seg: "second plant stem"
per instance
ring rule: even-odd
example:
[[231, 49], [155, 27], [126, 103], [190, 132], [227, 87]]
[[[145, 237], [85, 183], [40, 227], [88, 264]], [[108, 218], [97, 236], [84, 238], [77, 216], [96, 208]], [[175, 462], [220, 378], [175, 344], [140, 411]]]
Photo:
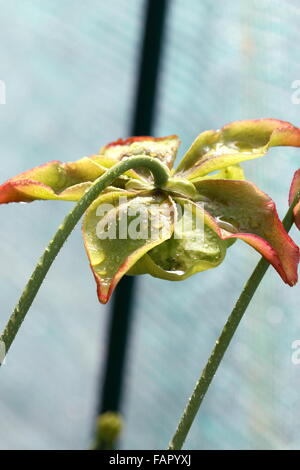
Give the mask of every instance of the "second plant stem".
[[[209, 387], [227, 349], [253, 296], [269, 266], [269, 262], [262, 258], [257, 265], [244, 287], [242, 292], [223, 329], [219, 338], [216, 342], [215, 346], [205, 367], [203, 370], [186, 407], [180, 419], [176, 430], [169, 445], [169, 450], [180, 450], [183, 445]], [[300, 196], [300, 192], [298, 192], [295, 198], [283, 220], [283, 225], [288, 232], [293, 224], [294, 219], [293, 214], [293, 210]]]

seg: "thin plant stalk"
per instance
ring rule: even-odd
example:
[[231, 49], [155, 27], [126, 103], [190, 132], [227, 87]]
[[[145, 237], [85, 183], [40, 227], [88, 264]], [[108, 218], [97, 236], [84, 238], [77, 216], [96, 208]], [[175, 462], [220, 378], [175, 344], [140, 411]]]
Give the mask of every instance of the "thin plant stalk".
[[[217, 341], [205, 367], [204, 368], [185, 409], [179, 421], [178, 426], [169, 444], [168, 450], [180, 450], [184, 443], [205, 396], [227, 349], [251, 300], [270, 264], [262, 257], [244, 287], [242, 292], [233, 309]], [[300, 190], [294, 199], [283, 220], [283, 224], [287, 232], [291, 229], [294, 221], [293, 210], [300, 197]]]
[[[0, 343], [1, 349], [6, 355], [10, 348], [13, 341], [43, 281], [53, 262], [63, 245], [82, 216], [91, 204], [107, 186], [111, 185], [113, 181], [128, 170], [141, 167], [149, 169], [153, 174], [155, 186], [160, 187], [164, 186], [168, 180], [169, 174], [167, 167], [157, 159], [142, 155], [123, 160], [108, 170], [101, 176], [94, 183], [65, 218], [47, 247], [35, 268], [17, 304], [0, 337]], [[1, 357], [2, 361], [5, 358]]]

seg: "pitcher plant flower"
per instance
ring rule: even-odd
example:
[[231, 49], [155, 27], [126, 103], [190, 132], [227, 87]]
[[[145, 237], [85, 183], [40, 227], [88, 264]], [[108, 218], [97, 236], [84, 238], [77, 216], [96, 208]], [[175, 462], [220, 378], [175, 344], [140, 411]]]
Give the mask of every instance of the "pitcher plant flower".
[[[264, 156], [271, 146], [300, 146], [300, 130], [287, 122], [273, 119], [235, 121], [218, 130], [211, 130], [201, 133], [192, 144], [177, 167], [173, 168], [180, 142], [176, 135], [161, 138], [137, 137], [117, 141], [103, 147], [98, 154], [67, 163], [52, 161], [15, 176], [0, 186], [0, 203], [21, 202], [50, 199], [69, 201], [79, 201], [103, 174], [123, 161], [142, 156], [151, 159], [159, 159], [167, 175], [167, 180], [159, 185], [148, 168], [129, 169], [99, 194], [85, 212], [82, 228], [85, 247], [96, 282], [99, 300], [104, 304], [108, 301], [116, 285], [125, 274], [136, 275], [147, 273], [159, 278], [176, 281], [185, 279], [195, 273], [216, 267], [223, 261], [227, 250], [236, 239], [241, 239], [260, 253], [276, 270], [284, 282], [292, 286], [297, 282], [297, 269], [299, 261], [299, 249], [285, 230], [278, 216], [274, 202], [254, 184], [246, 180], [239, 164], [244, 161]], [[290, 195], [291, 200], [300, 183], [299, 171], [295, 176]], [[296, 222], [300, 225], [300, 202], [295, 209]], [[183, 223], [186, 216], [191, 223], [187, 229]], [[126, 225], [122, 225], [126, 213]]]

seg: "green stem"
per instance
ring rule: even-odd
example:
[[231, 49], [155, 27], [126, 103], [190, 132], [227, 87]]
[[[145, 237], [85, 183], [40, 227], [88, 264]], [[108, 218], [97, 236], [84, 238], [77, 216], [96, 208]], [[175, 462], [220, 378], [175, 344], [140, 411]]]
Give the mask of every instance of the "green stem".
[[[175, 433], [169, 445], [169, 450], [180, 450], [182, 447], [209, 387], [226, 351], [241, 320], [254, 294], [269, 266], [269, 262], [262, 258], [258, 263], [252, 274], [248, 280], [218, 339], [206, 365], [203, 370], [185, 409], [180, 419]], [[293, 209], [300, 197], [300, 192], [298, 192], [286, 215], [283, 220], [283, 224], [286, 230], [289, 231], [294, 222]]]
[[141, 167], [149, 169], [153, 174], [155, 186], [160, 187], [164, 186], [167, 182], [169, 177], [169, 172], [166, 166], [157, 159], [146, 156], [135, 156], [121, 161], [96, 180], [93, 185], [79, 201], [72, 210], [65, 218], [53, 238], [44, 252], [30, 278], [13, 312], [0, 337], [0, 351], [7, 353], [39, 289], [49, 269], [64, 243], [84, 213], [90, 205], [106, 187], [112, 184], [114, 180], [128, 170]]

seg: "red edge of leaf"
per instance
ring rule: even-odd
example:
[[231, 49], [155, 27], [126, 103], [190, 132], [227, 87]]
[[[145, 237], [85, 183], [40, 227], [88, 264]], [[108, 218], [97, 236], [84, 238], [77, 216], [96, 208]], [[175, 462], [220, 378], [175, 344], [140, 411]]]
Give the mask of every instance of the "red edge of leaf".
[[61, 162], [57, 160], [54, 160], [37, 166], [31, 169], [21, 173], [3, 183], [0, 187], [0, 204], [8, 203], [13, 202], [32, 202], [33, 200], [32, 198], [23, 196], [18, 192], [17, 188], [23, 186], [34, 185], [42, 187], [54, 193], [50, 186], [44, 184], [33, 180], [29, 178], [22, 178], [33, 171], [33, 170], [43, 168], [55, 164], [61, 164]]
[[107, 148], [119, 145], [121, 146], [126, 145], [128, 145], [135, 142], [147, 141], [151, 141], [152, 140], [157, 142], [162, 141], [167, 139], [178, 138], [178, 136], [176, 135], [170, 135], [165, 137], [161, 137], [141, 136], [131, 137], [124, 139], [121, 138], [117, 140], [106, 145], [104, 148]]
[[18, 189], [19, 187], [32, 185], [42, 187], [50, 191], [54, 194], [54, 191], [48, 186], [42, 183], [32, 180], [28, 179], [28, 180], [24, 179], [19, 181], [8, 181], [0, 186], [0, 204], [5, 204], [13, 202], [31, 202], [35, 199], [28, 197], [26, 197], [19, 192]]
[[[249, 123], [250, 124], [255, 123], [270, 124], [270, 131], [271, 131], [278, 136], [286, 131], [291, 132], [289, 141], [276, 143], [276, 145], [283, 146], [291, 146], [300, 147], [300, 129], [295, 126], [289, 122], [271, 118], [265, 118], [261, 119], [245, 120], [240, 120], [234, 121], [222, 127], [221, 130], [225, 130], [236, 124], [245, 124]], [[272, 135], [270, 137], [272, 140]]]
[[290, 264], [290, 274], [285, 270], [276, 251], [274, 249], [267, 241], [258, 235], [240, 232], [240, 233], [225, 236], [215, 220], [207, 211], [205, 211], [207, 215], [211, 220], [217, 234], [224, 240], [232, 238], [242, 239], [248, 243], [254, 248], [266, 259], [270, 262], [279, 274], [283, 281], [289, 285], [294, 286], [298, 280], [297, 268], [300, 260], [300, 254], [298, 246], [293, 241], [284, 228], [278, 216], [274, 202], [270, 201], [275, 217], [275, 221], [277, 228], [285, 239], [293, 252], [291, 256], [292, 261]]
[[115, 277], [114, 277], [106, 294], [101, 290], [101, 282], [100, 280], [94, 271], [90, 262], [90, 266], [92, 271], [96, 282], [97, 290], [97, 295], [100, 302], [100, 303], [105, 304], [108, 302], [115, 288], [123, 276], [123, 273], [127, 271], [128, 260], [127, 262], [126, 260], [120, 267]]
[[92, 266], [90, 256], [86, 246], [86, 241], [83, 232], [83, 224], [81, 228], [82, 231], [85, 250], [86, 254], [87, 254], [91, 270], [93, 274], [94, 278], [96, 282], [97, 294], [100, 303], [105, 304], [108, 302], [111, 296], [117, 285], [127, 271], [131, 256], [129, 256], [123, 264], [119, 267], [118, 271], [112, 280], [109, 288], [105, 294], [101, 288], [101, 282], [99, 278], [95, 272]]
[[[127, 265], [130, 264], [130, 257], [128, 257], [126, 261], [119, 267], [118, 271], [112, 280], [112, 281], [109, 288], [106, 292], [103, 292], [102, 285], [102, 284], [99, 278], [95, 272], [92, 266], [88, 250], [87, 251], [85, 238], [83, 235], [83, 239], [85, 248], [86, 255], [87, 254], [91, 270], [93, 274], [94, 278], [96, 282], [97, 294], [100, 303], [105, 304], [108, 302], [115, 288], [127, 270]], [[83, 232], [83, 228], [82, 226], [82, 230]]]

